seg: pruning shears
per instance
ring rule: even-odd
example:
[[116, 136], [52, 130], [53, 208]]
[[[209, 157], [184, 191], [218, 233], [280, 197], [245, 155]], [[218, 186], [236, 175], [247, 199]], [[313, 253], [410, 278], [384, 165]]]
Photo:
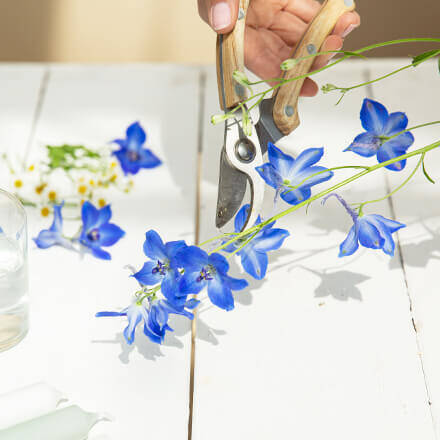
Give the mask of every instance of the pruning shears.
[[[234, 71], [244, 72], [244, 36], [246, 15], [250, 0], [240, 0], [237, 24], [231, 33], [217, 36], [217, 73], [220, 107], [227, 113], [234, 109], [233, 117], [225, 121], [224, 143], [221, 151], [216, 220], [216, 226], [221, 229], [231, 221], [242, 205], [248, 188], [250, 193], [250, 207], [244, 227], [253, 226], [261, 211], [264, 197], [265, 183], [256, 171], [256, 167], [263, 165], [263, 158], [269, 142], [275, 143], [298, 127], [300, 123], [298, 112], [298, 99], [305, 78], [285, 83], [273, 91], [272, 97], [261, 101], [259, 105], [259, 120], [255, 123], [250, 119], [246, 102], [247, 96], [247, 88], [233, 78]], [[292, 59], [302, 59], [283, 75], [284, 79], [296, 78], [309, 72], [315, 57], [306, 57], [317, 53], [325, 39], [331, 32], [341, 15], [356, 8], [353, 0], [325, 0], [320, 11], [309, 25], [302, 37], [293, 50]], [[251, 124], [251, 130], [244, 130], [244, 124]]]

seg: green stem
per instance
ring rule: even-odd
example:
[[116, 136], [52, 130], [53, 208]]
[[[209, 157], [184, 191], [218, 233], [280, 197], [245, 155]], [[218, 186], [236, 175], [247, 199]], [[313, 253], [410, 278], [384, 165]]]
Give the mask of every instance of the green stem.
[[414, 126], [400, 132], [392, 136], [386, 138], [386, 141], [388, 141], [397, 137], [404, 133], [409, 132], [416, 129], [434, 125], [439, 124], [440, 124], [440, 121], [435, 121], [427, 123], [426, 123]]
[[309, 204], [314, 201], [319, 199], [354, 181], [372, 172], [387, 166], [418, 155], [423, 155], [436, 148], [440, 147], [440, 140], [429, 145], [381, 163], [376, 164], [361, 172], [344, 180], [333, 186], [290, 208], [274, 216], [269, 219], [242, 232], [237, 234], [235, 237], [215, 249], [212, 253], [220, 251], [241, 238], [257, 231], [268, 224], [278, 220], [287, 215]]

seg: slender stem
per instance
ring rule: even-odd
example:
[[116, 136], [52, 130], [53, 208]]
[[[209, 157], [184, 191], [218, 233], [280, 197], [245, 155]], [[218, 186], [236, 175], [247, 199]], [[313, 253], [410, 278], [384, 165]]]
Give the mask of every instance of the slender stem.
[[199, 244], [199, 247], [201, 247], [211, 242], [224, 238], [228, 236], [234, 235], [237, 233], [224, 233], [222, 234], [207, 240]]
[[426, 123], [411, 127], [396, 134], [392, 136], [388, 137], [387, 137], [386, 141], [388, 141], [397, 137], [405, 133], [416, 129], [434, 125], [439, 124], [440, 124], [440, 121], [435, 121], [427, 123]]
[[319, 199], [352, 182], [372, 172], [387, 166], [418, 155], [423, 154], [423, 155], [436, 148], [440, 147], [440, 141], [436, 141], [436, 142], [421, 148], [381, 163], [374, 165], [363, 171], [348, 178], [300, 203], [274, 216], [269, 219], [238, 234], [230, 240], [224, 243], [212, 252], [217, 252], [229, 246], [237, 240], [258, 230], [264, 226], [281, 218], [309, 204], [314, 201]]
[[419, 161], [414, 169], [404, 182], [403, 182], [396, 188], [392, 191], [386, 195], [380, 198], [372, 200], [367, 201], [359, 204], [359, 212], [361, 213], [364, 206], [368, 204], [377, 203], [387, 199], [396, 193], [406, 185], [413, 177], [422, 164], [426, 153], [423, 153]]

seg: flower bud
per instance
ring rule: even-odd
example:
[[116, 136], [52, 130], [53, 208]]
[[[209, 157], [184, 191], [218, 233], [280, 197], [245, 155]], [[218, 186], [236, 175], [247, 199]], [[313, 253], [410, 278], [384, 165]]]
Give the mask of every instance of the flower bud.
[[298, 60], [294, 59], [288, 59], [284, 61], [280, 64], [281, 70], [286, 71], [292, 69], [298, 62]]
[[230, 116], [229, 112], [224, 114], [220, 114], [214, 115], [211, 117], [211, 123], [214, 125], [216, 125], [223, 122], [229, 118]]
[[322, 86], [322, 91], [323, 93], [327, 93], [334, 90], [338, 89], [338, 87], [332, 84], [329, 83]]

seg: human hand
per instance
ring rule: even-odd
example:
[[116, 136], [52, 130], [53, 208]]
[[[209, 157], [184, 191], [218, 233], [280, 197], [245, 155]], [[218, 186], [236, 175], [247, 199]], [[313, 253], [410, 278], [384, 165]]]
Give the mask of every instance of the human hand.
[[[293, 49], [305, 31], [309, 23], [319, 11], [321, 4], [316, 0], [251, 0], [246, 19], [245, 46], [245, 61], [246, 67], [262, 79], [276, 78], [281, 76], [280, 64], [292, 55]], [[230, 32], [234, 27], [238, 16], [239, 0], [198, 0], [199, 14], [219, 35]], [[360, 25], [360, 16], [355, 12], [349, 12], [340, 17], [331, 35], [327, 37], [322, 46], [321, 51], [341, 50], [345, 38], [353, 30]], [[306, 78], [301, 92], [301, 96], [315, 96], [318, 91], [318, 86], [312, 79]], [[311, 70], [320, 68], [327, 64], [331, 58], [332, 54], [317, 56]]]

